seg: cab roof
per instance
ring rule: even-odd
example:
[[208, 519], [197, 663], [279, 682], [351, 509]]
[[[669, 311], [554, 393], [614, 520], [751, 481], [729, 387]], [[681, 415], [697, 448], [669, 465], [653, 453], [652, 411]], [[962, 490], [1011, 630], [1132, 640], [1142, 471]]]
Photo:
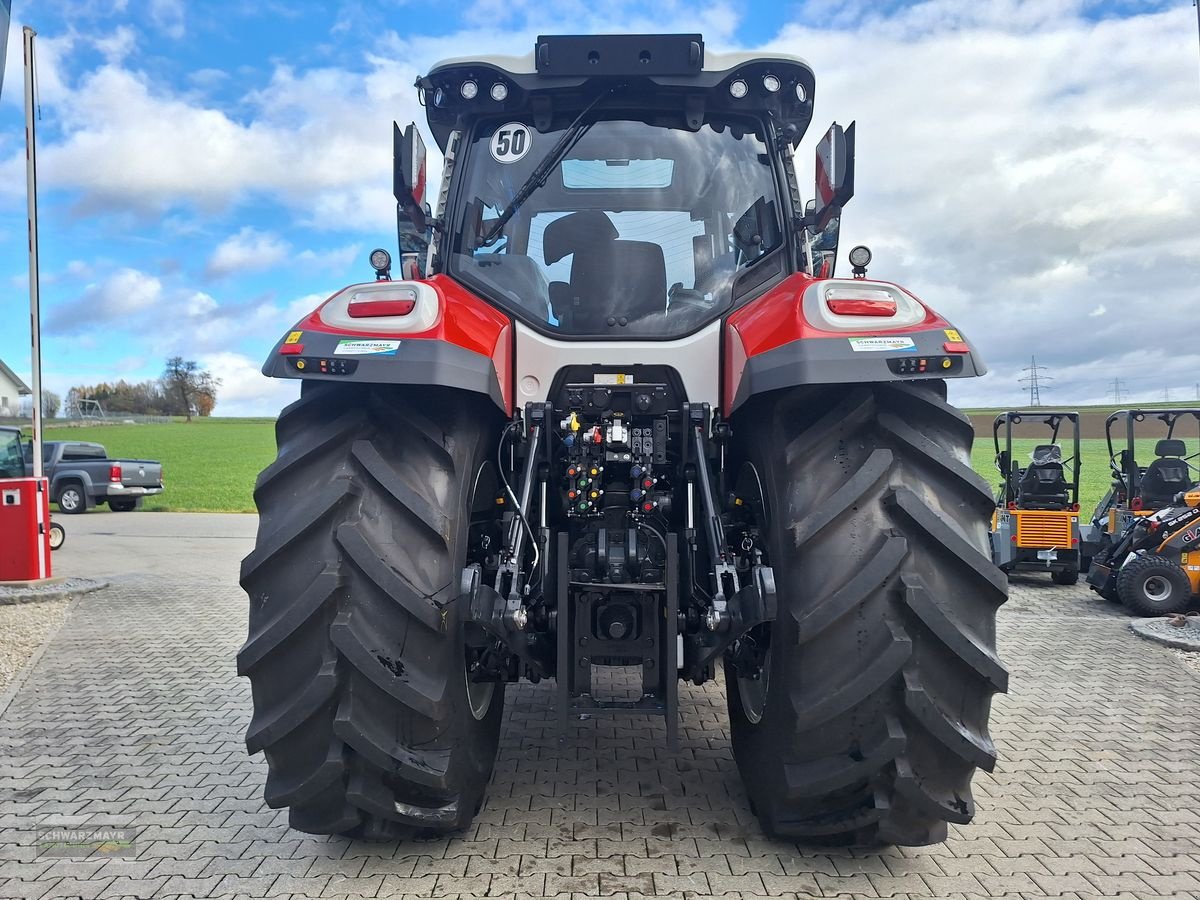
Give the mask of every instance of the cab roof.
[[531, 117], [538, 131], [553, 130], [557, 121], [571, 117], [607, 89], [614, 92], [598, 109], [682, 113], [686, 128], [699, 129], [708, 114], [770, 116], [778, 132], [793, 147], [798, 144], [811, 120], [816, 79], [807, 61], [785, 54], [762, 56], [746, 53], [706, 53], [702, 34], [665, 35], [580, 35], [538, 36], [533, 51], [523, 56], [459, 57], [440, 62], [416, 82], [433, 136], [444, 152], [451, 133], [484, 118]]

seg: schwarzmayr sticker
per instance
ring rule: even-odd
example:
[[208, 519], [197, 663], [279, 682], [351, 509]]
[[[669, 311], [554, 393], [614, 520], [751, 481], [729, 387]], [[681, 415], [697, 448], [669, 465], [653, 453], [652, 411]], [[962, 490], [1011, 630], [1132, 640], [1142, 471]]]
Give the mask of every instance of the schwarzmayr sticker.
[[852, 337], [848, 339], [853, 351], [858, 352], [899, 351], [916, 351], [915, 343], [911, 338], [905, 337]]
[[364, 355], [395, 356], [401, 342], [397, 340], [340, 340], [334, 351], [334, 355]]

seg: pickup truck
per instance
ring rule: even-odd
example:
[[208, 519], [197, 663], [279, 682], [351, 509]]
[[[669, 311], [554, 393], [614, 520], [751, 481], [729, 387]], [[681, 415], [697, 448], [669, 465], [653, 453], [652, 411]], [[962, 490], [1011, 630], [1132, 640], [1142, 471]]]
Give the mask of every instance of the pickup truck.
[[[133, 511], [142, 497], [160, 494], [163, 489], [161, 462], [151, 460], [109, 459], [104, 447], [97, 443], [70, 441], [43, 442], [43, 464], [45, 477], [49, 479], [51, 498], [63, 513], [77, 514], [106, 503], [113, 512]], [[32, 443], [27, 441], [24, 447], [25, 473], [32, 476]]]

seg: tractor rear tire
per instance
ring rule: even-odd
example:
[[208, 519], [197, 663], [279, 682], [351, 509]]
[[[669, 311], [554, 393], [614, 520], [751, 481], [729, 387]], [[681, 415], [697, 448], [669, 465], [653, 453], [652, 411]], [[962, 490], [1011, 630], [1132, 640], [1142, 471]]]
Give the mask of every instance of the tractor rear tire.
[[1193, 597], [1190, 581], [1186, 571], [1178, 565], [1158, 556], [1134, 556], [1122, 567], [1117, 577], [1117, 593], [1120, 600], [1130, 611], [1144, 617], [1156, 617], [1184, 612], [1190, 607]]
[[992, 693], [1006, 690], [1008, 675], [995, 653], [995, 616], [1007, 596], [1007, 579], [989, 559], [988, 524], [994, 504], [986, 483], [969, 468], [972, 427], [966, 418], [946, 403], [944, 382], [806, 387], [767, 394], [733, 419], [745, 460], [761, 473], [769, 564], [774, 568], [780, 609], [771, 630], [761, 706], [747, 705], [756, 696], [727, 662], [726, 680], [734, 757], [765, 833], [809, 843], [925, 845], [945, 840], [948, 822], [967, 823], [975, 813], [970, 784], [975, 768], [993, 769], [997, 754], [986, 729]]
[[463, 393], [429, 388], [304, 383], [301, 399], [284, 410], [277, 423], [278, 459], [259, 476], [254, 496], [261, 516], [256, 548], [243, 562], [241, 582], [249, 597], [249, 638], [238, 654], [238, 671], [251, 680], [254, 712], [246, 737], [248, 751], [264, 753], [269, 768], [264, 797], [271, 808], [289, 807], [289, 824], [298, 831], [386, 840], [465, 828], [481, 806], [497, 750], [503, 701], [503, 684], [475, 684], [468, 680], [459, 594], [478, 475], [485, 471], [499, 432], [488, 410]]

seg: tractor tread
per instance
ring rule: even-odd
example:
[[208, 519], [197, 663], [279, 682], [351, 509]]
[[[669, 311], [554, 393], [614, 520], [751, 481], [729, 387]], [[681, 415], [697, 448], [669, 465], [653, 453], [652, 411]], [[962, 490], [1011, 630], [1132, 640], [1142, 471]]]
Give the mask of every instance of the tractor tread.
[[979, 638], [931, 595], [920, 576], [913, 574], [902, 574], [901, 579], [904, 589], [905, 603], [928, 629], [970, 667], [997, 692], [1006, 692], [1008, 685], [1008, 672], [994, 651], [983, 643]]
[[973, 435], [969, 420], [946, 403], [941, 381], [918, 385], [810, 386], [762, 396], [733, 424], [741, 452], [762, 479], [766, 496], [782, 498], [768, 507], [768, 561], [775, 571], [781, 612], [771, 626], [771, 675], [763, 706], [752, 718], [743, 706], [752, 695], [733, 687], [738, 671], [726, 668], [734, 756], [765, 833], [819, 843], [924, 845], [946, 839], [948, 822], [966, 823], [975, 812], [969, 784], [976, 769], [993, 770], [997, 754], [986, 727], [992, 694], [1007, 687], [1009, 676], [994, 650], [996, 612], [1007, 596], [1007, 581], [985, 555], [991, 496], [966, 465]]
[[[239, 672], [250, 678], [255, 711], [246, 735], [247, 749], [265, 752], [268, 774], [265, 797], [271, 807], [288, 807], [291, 827], [305, 832], [391, 840], [419, 831], [447, 831], [465, 827], [482, 802], [498, 742], [504, 687], [497, 686], [490, 709], [477, 720], [468, 709], [460, 621], [448, 595], [466, 552], [467, 521], [462, 511], [474, 484], [469, 479], [489, 457], [488, 435], [495, 424], [483, 401], [448, 389], [419, 391], [393, 386], [305, 383], [301, 399], [287, 409], [276, 424], [280, 459], [261, 477], [255, 496], [260, 509], [259, 540], [242, 565], [242, 584], [250, 598], [250, 635], [238, 654]], [[437, 473], [428, 483], [413, 485], [409, 471]]]
[[797, 633], [800, 643], [808, 642], [846, 615], [857, 609], [877, 590], [896, 574], [908, 552], [906, 540], [898, 536], [889, 536], [880, 548], [861, 569], [851, 575], [848, 581], [826, 597], [814, 603], [805, 610], [793, 607], [792, 613], [797, 625]]
[[837, 521], [867, 493], [888, 476], [893, 460], [892, 452], [885, 449], [877, 449], [866, 460], [828, 499], [792, 528], [794, 542], [799, 545], [813, 539], [831, 524]]
[[327, 568], [315, 577], [291, 606], [283, 607], [277, 615], [252, 634], [240, 650], [237, 657], [237, 673], [244, 677], [264, 658], [304, 625], [333, 595], [341, 584], [337, 572]]

